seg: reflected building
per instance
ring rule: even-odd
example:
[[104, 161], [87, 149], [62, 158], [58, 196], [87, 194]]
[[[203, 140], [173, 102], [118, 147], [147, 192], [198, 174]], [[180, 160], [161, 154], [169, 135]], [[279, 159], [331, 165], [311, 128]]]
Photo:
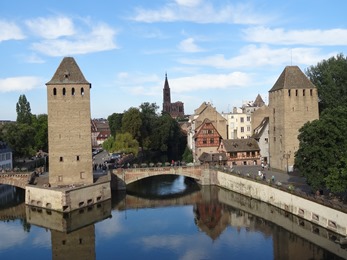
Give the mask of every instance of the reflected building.
[[111, 217], [111, 199], [103, 202], [86, 207], [82, 209], [67, 213], [62, 213], [45, 209], [30, 206], [26, 206], [26, 210], [27, 222], [34, 225], [50, 229], [51, 233], [52, 253], [52, 259], [57, 260], [64, 259], [96, 259], [95, 246], [95, 223]]

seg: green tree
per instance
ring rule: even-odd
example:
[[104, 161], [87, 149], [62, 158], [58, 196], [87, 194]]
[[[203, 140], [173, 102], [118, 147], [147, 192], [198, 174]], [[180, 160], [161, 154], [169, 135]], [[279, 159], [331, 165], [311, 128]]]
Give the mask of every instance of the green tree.
[[141, 147], [143, 147], [147, 149], [151, 149], [151, 136], [153, 132], [154, 126], [158, 118], [157, 111], [159, 108], [155, 103], [151, 103], [145, 102], [140, 105], [141, 119], [142, 123], [141, 128], [141, 138], [140, 143]]
[[116, 134], [121, 132], [122, 123], [123, 113], [114, 113], [108, 117], [108, 121], [111, 133], [115, 138]]
[[35, 130], [34, 144], [34, 149], [37, 151], [41, 150], [47, 152], [48, 152], [48, 118], [47, 114], [39, 114], [41, 115], [33, 116], [32, 125], [33, 126]]
[[108, 139], [104, 141], [102, 145], [103, 149], [111, 153], [115, 152], [116, 151], [115, 142], [115, 137], [111, 135]]
[[139, 144], [137, 140], [133, 138], [131, 134], [129, 133], [121, 133], [123, 134], [119, 134], [116, 136], [115, 145], [115, 150], [118, 151], [125, 152], [123, 153], [129, 154], [131, 153], [135, 155], [133, 156], [137, 156], [139, 148]]
[[29, 124], [29, 126], [32, 122], [32, 116], [31, 111], [30, 104], [27, 100], [25, 95], [20, 95], [19, 99], [16, 105], [17, 119], [17, 123], [24, 124]]
[[142, 127], [141, 113], [139, 109], [137, 108], [132, 107], [125, 111], [122, 120], [122, 127], [121, 129], [123, 133], [127, 132], [131, 134], [131, 136], [139, 142], [140, 142], [141, 134], [141, 125]]
[[328, 108], [332, 108], [340, 106], [347, 106], [347, 58], [342, 54], [340, 54], [335, 57], [332, 57], [327, 60], [320, 61], [316, 66], [312, 66], [306, 70], [306, 74], [314, 85], [317, 87], [319, 99], [319, 104], [320, 112]]
[[347, 126], [347, 107], [338, 107], [331, 109], [325, 109], [319, 120], [307, 123], [300, 129], [298, 138], [300, 143], [299, 148], [295, 156], [295, 165], [306, 178], [308, 183], [315, 189], [327, 188], [334, 192], [338, 192], [345, 191], [347, 188], [346, 168], [347, 148], [347, 137], [345, 133]]
[[4, 128], [3, 133], [5, 141], [11, 148], [15, 157], [26, 157], [34, 155], [36, 153], [35, 148], [35, 130], [33, 126], [26, 124], [11, 123], [5, 125]]
[[187, 163], [193, 162], [193, 157], [192, 150], [188, 148], [188, 147], [187, 145], [182, 156], [182, 160], [186, 162]]

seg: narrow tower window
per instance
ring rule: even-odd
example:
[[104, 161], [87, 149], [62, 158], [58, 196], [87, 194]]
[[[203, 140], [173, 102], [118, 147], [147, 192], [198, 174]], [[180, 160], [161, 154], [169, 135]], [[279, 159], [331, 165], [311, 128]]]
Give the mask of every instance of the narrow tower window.
[[313, 94], [313, 90], [311, 88], [310, 90], [310, 96], [314, 95]]
[[305, 96], [305, 89], [303, 89], [303, 96]]
[[66, 94], [66, 89], [64, 87], [62, 91], [63, 96], [67, 95]]
[[84, 88], [81, 88], [81, 95], [84, 96]]
[[72, 89], [71, 93], [73, 97], [75, 94], [75, 88], [72, 88]]
[[56, 96], [57, 95], [57, 91], [56, 88], [53, 88], [53, 95]]
[[289, 98], [291, 95], [291, 90], [289, 88], [288, 93]]
[[295, 95], [298, 96], [298, 90], [295, 90]]

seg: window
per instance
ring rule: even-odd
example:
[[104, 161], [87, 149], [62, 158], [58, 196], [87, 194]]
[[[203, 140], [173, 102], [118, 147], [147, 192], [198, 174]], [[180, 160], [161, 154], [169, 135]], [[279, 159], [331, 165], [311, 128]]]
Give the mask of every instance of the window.
[[81, 88], [81, 95], [84, 96], [84, 88]]
[[61, 157], [59, 158], [60, 162], [63, 162], [63, 157]]
[[241, 133], [245, 132], [244, 131], [244, 127], [241, 127]]
[[214, 144], [214, 138], [211, 138], [210, 141], [211, 144]]
[[303, 89], [303, 96], [305, 96], [305, 89]]
[[314, 95], [313, 94], [313, 90], [311, 88], [310, 90], [310, 96]]
[[247, 130], [249, 133], [250, 129], [250, 126], [247, 126]]
[[242, 116], [240, 119], [241, 124], [242, 123], [244, 122], [244, 118]]
[[207, 144], [207, 139], [205, 138], [203, 138], [203, 144]]
[[292, 90], [288, 89], [288, 94], [289, 98], [291, 95], [291, 91]]
[[80, 160], [80, 156], [78, 154], [76, 157], [77, 162], [78, 161]]
[[266, 138], [264, 139], [267, 144], [268, 142], [268, 138]]
[[251, 117], [249, 116], [247, 116], [247, 122], [250, 122], [251, 121]]
[[64, 87], [62, 91], [63, 96], [67, 95], [66, 94], [66, 89]]
[[71, 93], [73, 97], [75, 94], [75, 88], [72, 88]]
[[55, 88], [53, 88], [53, 94], [55, 97], [57, 93], [57, 89]]
[[295, 95], [298, 96], [298, 90], [296, 88], [295, 93]]

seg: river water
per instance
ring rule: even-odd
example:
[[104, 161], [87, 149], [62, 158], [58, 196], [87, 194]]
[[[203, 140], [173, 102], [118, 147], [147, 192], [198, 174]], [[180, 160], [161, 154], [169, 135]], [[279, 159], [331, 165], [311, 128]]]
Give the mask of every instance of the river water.
[[336, 242], [337, 235], [266, 204], [214, 186], [210, 186], [197, 189], [196, 185], [183, 177], [166, 176], [165, 178], [156, 176], [142, 181], [128, 187], [128, 193], [114, 193], [111, 200], [70, 214], [66, 214], [25, 207], [23, 193], [9, 186], [6, 196], [7, 202], [1, 199], [0, 216], [0, 259], [166, 259], [327, 259], [347, 259], [347, 250]]

